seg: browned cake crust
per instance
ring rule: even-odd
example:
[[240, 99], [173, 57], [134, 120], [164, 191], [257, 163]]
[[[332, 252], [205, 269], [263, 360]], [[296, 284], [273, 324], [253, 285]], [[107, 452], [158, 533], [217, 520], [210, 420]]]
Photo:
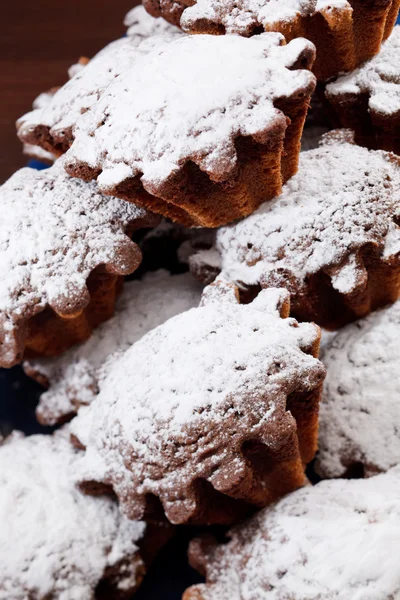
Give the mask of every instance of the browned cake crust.
[[[186, 226], [216, 227], [251, 214], [261, 203], [280, 194], [282, 184], [297, 171], [301, 134], [315, 80], [309, 71], [315, 57], [314, 46], [305, 40], [296, 40], [286, 46], [281, 35], [269, 33], [249, 40], [240, 37], [180, 36], [156, 42], [153, 49], [141, 56], [109, 86], [95, 106], [78, 121], [74, 131], [74, 142], [66, 157], [65, 166], [69, 174], [87, 181], [96, 179], [101, 191], [139, 204]], [[142, 80], [146, 82], [140, 89], [140, 98], [136, 86]], [[135, 118], [130, 118], [126, 111], [128, 105]], [[214, 54], [219, 54], [219, 62], [215, 65]], [[146, 95], [152, 102], [147, 110]], [[182, 65], [182, 55], [188, 57]]]
[[[193, 274], [205, 283], [211, 283], [220, 272], [225, 280], [235, 281], [240, 287], [243, 301], [252, 300], [262, 288], [285, 286], [291, 293], [292, 315], [301, 320], [311, 320], [328, 329], [336, 329], [396, 300], [400, 291], [399, 236], [399, 190], [400, 160], [394, 154], [362, 148], [352, 143], [352, 134], [347, 130], [337, 130], [324, 135], [321, 147], [301, 154], [299, 173], [284, 188], [281, 196], [272, 202], [264, 205], [247, 219], [218, 230], [213, 248], [193, 254], [189, 259]], [[360, 185], [360, 175], [364, 172], [369, 185]]]
[[206, 582], [187, 588], [182, 600], [331, 600], [348, 599], [391, 600], [399, 596], [400, 584], [397, 556], [393, 554], [393, 532], [398, 530], [400, 519], [399, 498], [400, 488], [400, 466], [395, 466], [386, 473], [366, 479], [337, 479], [302, 488], [288, 495], [273, 506], [263, 509], [246, 521], [227, 532], [223, 543], [218, 543], [209, 532], [191, 541], [188, 551], [189, 563], [205, 577]]
[[[238, 167], [235, 173], [228, 181], [215, 182], [195, 164], [190, 162], [169, 181], [160, 192], [163, 197], [150, 194], [144, 189], [139, 176], [129, 179], [105, 192], [128, 201], [132, 201], [187, 227], [197, 226], [214, 228], [246, 216], [255, 211], [260, 204], [279, 195], [283, 184], [296, 173], [303, 127], [308, 109], [311, 90], [305, 95], [292, 101], [281, 101], [278, 108], [286, 110], [287, 128], [283, 138], [282, 131], [271, 131], [265, 143], [258, 143], [250, 138], [241, 137], [236, 140], [236, 149], [238, 157]], [[95, 179], [99, 173], [90, 169], [87, 165], [76, 163], [66, 168], [70, 174], [88, 181]]]
[[123, 278], [106, 272], [103, 267], [99, 267], [90, 274], [87, 283], [90, 299], [88, 304], [80, 314], [64, 317], [59, 315], [49, 307], [29, 320], [27, 324], [27, 330], [25, 344], [24, 358], [30, 358], [38, 356], [57, 356], [76, 343], [80, 343], [89, 338], [94, 328], [104, 321], [112, 317], [115, 309], [115, 303], [123, 285]]
[[372, 149], [383, 149], [400, 154], [400, 26], [396, 26], [389, 38], [382, 47], [379, 54], [353, 72], [340, 77], [326, 87], [325, 96], [331, 115], [332, 121], [340, 126], [352, 128], [355, 133], [355, 139], [357, 143]]
[[[313, 42], [317, 49], [317, 57], [313, 70], [318, 79], [322, 81], [332, 77], [344, 71], [350, 71], [377, 53], [383, 40], [387, 38], [392, 30], [399, 10], [400, 0], [349, 0], [348, 6], [335, 6], [335, 2], [330, 6], [320, 10], [311, 2], [291, 18], [280, 21], [278, 17], [273, 21], [259, 14], [259, 6], [249, 10], [249, 2], [227, 2], [225, 15], [218, 0], [202, 1], [196, 6], [196, 0], [142, 0], [146, 10], [155, 17], [163, 17], [171, 23], [180, 26], [189, 33], [199, 33], [222, 34], [226, 32], [250, 36], [258, 33], [262, 30], [281, 32], [288, 41], [298, 37], [305, 37]], [[233, 9], [237, 12], [239, 18], [232, 17]], [[196, 11], [185, 10], [194, 5]]]
[[133, 272], [141, 262], [141, 250], [130, 238], [134, 230], [156, 224], [159, 218], [136, 206], [99, 194], [95, 186], [69, 177], [58, 160], [51, 168], [41, 171], [22, 169], [0, 187], [0, 198], [4, 208], [0, 220], [0, 366], [9, 367], [23, 360], [25, 348], [28, 356], [56, 356], [74, 344], [88, 338], [95, 326], [112, 316], [117, 295], [122, 285], [122, 277]]
[[[313, 324], [299, 324], [289, 317], [289, 296], [286, 290], [264, 290], [253, 304], [239, 306], [234, 286], [217, 284], [206, 288], [201, 306], [175, 317], [145, 336], [112, 364], [96, 401], [74, 421], [74, 437], [87, 449], [80, 478], [84, 490], [91, 494], [110, 485], [121, 502], [125, 514], [135, 520], [140, 514], [150, 520], [163, 512], [173, 524], [223, 524], [236, 522], [257, 507], [264, 506], [305, 483], [304, 467], [313, 457], [316, 450], [319, 401], [325, 369], [317, 359], [321, 331]], [[148, 377], [146, 363], [154, 370]], [[107, 385], [113, 385], [114, 392], [110, 394]], [[157, 361], [148, 360], [157, 353]], [[114, 409], [109, 413], [111, 397]], [[221, 345], [227, 350], [222, 357]]]

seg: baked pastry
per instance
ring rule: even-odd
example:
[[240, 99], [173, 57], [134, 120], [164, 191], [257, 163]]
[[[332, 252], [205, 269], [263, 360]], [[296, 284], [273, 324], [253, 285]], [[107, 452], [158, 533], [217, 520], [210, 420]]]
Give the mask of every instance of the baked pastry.
[[400, 467], [395, 467], [389, 472], [367, 480], [339, 480], [322, 482], [313, 487], [306, 487], [289, 495], [274, 506], [263, 510], [247, 522], [233, 529], [229, 534], [230, 542], [219, 546], [210, 539], [192, 541], [189, 553], [191, 564], [207, 575], [207, 584], [195, 586], [186, 591], [182, 600], [287, 600], [340, 600], [344, 599], [385, 600], [397, 598], [400, 593], [400, 572], [398, 566], [398, 549], [400, 525]]
[[314, 48], [309, 41], [298, 39], [283, 47], [282, 35], [271, 33], [248, 39], [235, 36], [178, 36], [153, 38], [153, 48], [136, 59], [135, 64], [110, 85], [95, 106], [78, 121], [75, 128], [75, 140], [66, 158], [66, 168], [71, 175], [88, 180], [96, 179], [101, 191], [138, 203], [187, 226], [197, 225], [215, 227], [251, 213], [261, 202], [272, 198], [281, 191], [281, 184], [297, 170], [301, 133], [311, 94], [315, 86], [315, 78], [308, 70], [314, 59]]
[[317, 58], [313, 70], [319, 80], [325, 80], [344, 71], [351, 71], [378, 52], [382, 41], [388, 37], [396, 20], [400, 4], [399, 0], [333, 0], [329, 2], [323, 0], [212, 0], [142, 0], [149, 13], [156, 17], [162, 16], [175, 25], [180, 25], [184, 31], [191, 33], [206, 33], [217, 34], [230, 33], [249, 36], [265, 31], [277, 31], [283, 34], [288, 41], [301, 36], [305, 37], [313, 42], [317, 49]]
[[332, 110], [334, 120], [341, 126], [354, 129], [356, 142], [369, 148], [379, 148], [400, 154], [400, 25], [397, 25], [389, 38], [382, 47], [379, 54], [350, 74], [342, 76], [326, 87], [325, 96]]
[[[285, 290], [265, 290], [251, 305], [239, 305], [234, 286], [218, 284], [206, 287], [201, 306], [182, 313], [150, 332], [112, 363], [96, 401], [74, 419], [76, 436], [87, 448], [80, 479], [85, 483], [95, 481], [112, 486], [120, 501], [124, 513], [131, 518], [152, 517], [152, 512], [161, 507], [171, 523], [230, 523], [248, 513], [252, 506], [263, 506], [304, 483], [304, 465], [313, 458], [316, 448], [319, 397], [325, 372], [323, 365], [317, 360], [320, 332], [315, 324], [300, 324], [288, 317], [289, 297]], [[80, 439], [79, 426], [84, 433], [84, 440]]]
[[[54, 163], [58, 156], [53, 152], [45, 149], [38, 145], [34, 145], [29, 143], [23, 143], [23, 153], [30, 158], [45, 164], [50, 165]], [[60, 88], [58, 87], [54, 87], [49, 90], [40, 94], [34, 101], [32, 107], [32, 115], [33, 117], [41, 112], [50, 105], [54, 96]], [[80, 57], [77, 63], [73, 64], [68, 70], [68, 74], [70, 79], [76, 75], [86, 66], [89, 61], [88, 57]]]
[[200, 252], [190, 258], [192, 272], [207, 283], [220, 272], [223, 278], [237, 283], [241, 288], [243, 297], [254, 297], [262, 287], [285, 287], [290, 291], [293, 315], [300, 320], [311, 320], [328, 329], [334, 329], [367, 314], [372, 310], [396, 300], [400, 290], [400, 230], [398, 224], [400, 216], [400, 158], [382, 151], [371, 151], [352, 144], [351, 132], [344, 130], [327, 133], [320, 148], [301, 153], [299, 172], [286, 184], [280, 197], [261, 206], [253, 215], [234, 225], [222, 228], [216, 233], [216, 242], [212, 250]]
[[[0, 446], [0, 513], [2, 525], [0, 529], [0, 597], [9, 600], [46, 600], [50, 598], [57, 600], [78, 598], [82, 600], [130, 598], [140, 583], [146, 571], [145, 559], [140, 548], [148, 544], [146, 523], [130, 521], [120, 514], [115, 500], [107, 496], [89, 497], [81, 493], [75, 485], [74, 475], [79, 453], [70, 444], [67, 431], [60, 431], [52, 436], [36, 435], [25, 438], [15, 434]], [[171, 535], [171, 527], [159, 527], [152, 538], [152, 554]]]
[[317, 457], [316, 470], [323, 477], [339, 477], [354, 473], [370, 476], [400, 463], [400, 438], [398, 429], [400, 421], [400, 380], [399, 365], [400, 353], [398, 341], [400, 328], [400, 300], [393, 305], [345, 327], [324, 348], [323, 360], [328, 370], [320, 412], [319, 452]]
[[70, 349], [63, 356], [53, 359], [40, 359], [24, 362], [25, 372], [50, 389], [42, 394], [36, 413], [39, 421], [43, 424], [52, 425], [70, 419], [77, 411], [80, 405], [90, 404], [99, 392], [102, 371], [115, 353], [122, 353], [149, 331], [174, 316], [197, 305], [200, 300], [202, 287], [188, 274], [171, 276], [167, 271], [161, 270], [154, 273], [149, 273], [141, 280], [125, 282], [124, 290], [117, 303], [115, 316], [98, 327], [84, 344]]
[[[50, 102], [45, 106], [37, 108], [23, 116], [17, 122], [17, 133], [23, 143], [41, 147], [45, 150], [58, 156], [66, 151], [72, 143], [75, 125], [78, 119], [96, 103], [111, 82], [135, 62], [138, 52], [138, 45], [146, 38], [160, 29], [158, 21], [149, 16], [145, 17], [143, 9], [135, 11], [136, 21], [132, 14], [129, 21], [131, 24], [130, 35], [109, 44], [90, 60], [85, 69], [74, 69], [70, 70], [71, 79], [55, 93]], [[173, 28], [169, 27], [169, 35], [173, 36]], [[154, 22], [154, 30], [150, 25]], [[144, 45], [141, 52], [145, 52]]]
[[[25, 143], [23, 145], [23, 153], [28, 157], [39, 161], [45, 164], [49, 165], [53, 164], [56, 159], [57, 158], [55, 154], [40, 147], [41, 146]], [[45, 92], [41, 93], [34, 101], [32, 107], [33, 111], [42, 109], [49, 105], [53, 96], [59, 88], [53, 88]]]
[[124, 24], [127, 28], [127, 36], [132, 37], [139, 37], [143, 39], [148, 38], [152, 36], [172, 33], [174, 34], [181, 33], [181, 30], [163, 19], [154, 18], [146, 11], [142, 5], [139, 5], [130, 10], [126, 15], [124, 19]]
[[133, 272], [140, 263], [141, 253], [137, 245], [130, 240], [129, 235], [135, 229], [156, 223], [156, 218], [143, 209], [114, 198], [102, 196], [94, 185], [70, 178], [65, 171], [59, 159], [49, 170], [41, 171], [25, 168], [14, 174], [0, 189], [1, 214], [0, 223], [0, 366], [8, 367], [22, 360], [23, 356], [36, 355], [55, 356], [75, 343], [88, 339], [93, 328], [113, 314], [116, 297], [122, 285], [122, 276]]

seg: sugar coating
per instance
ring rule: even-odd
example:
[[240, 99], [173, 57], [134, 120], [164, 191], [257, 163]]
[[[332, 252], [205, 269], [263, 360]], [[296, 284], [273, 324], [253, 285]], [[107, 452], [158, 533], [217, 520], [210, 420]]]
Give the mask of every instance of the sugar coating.
[[[130, 35], [110, 43], [91, 59], [84, 68], [72, 70], [72, 78], [56, 92], [48, 105], [37, 109], [21, 117], [17, 123], [19, 137], [23, 140], [38, 126], [44, 126], [50, 128], [50, 134], [56, 137], [63, 137], [64, 132], [68, 132], [73, 129], [76, 123], [99, 99], [109, 85], [125, 70], [132, 66], [138, 55], [138, 45], [148, 36], [157, 33], [160, 28], [157, 20], [149, 16], [144, 18], [140, 10], [135, 13], [137, 21], [133, 23]], [[173, 35], [172, 30], [175, 29], [171, 25], [165, 34]], [[146, 46], [143, 45], [141, 51], [146, 52]], [[153, 43], [150, 38], [149, 45]], [[154, 22], [154, 28], [150, 25]]]
[[400, 301], [392, 306], [371, 314], [366, 318], [349, 325], [336, 334], [324, 348], [323, 360], [328, 370], [320, 411], [320, 429], [317, 468], [318, 472], [325, 477], [340, 477], [353, 465], [359, 463], [363, 465], [367, 476], [386, 470], [400, 462], [400, 437], [399, 433], [400, 413], [400, 375], [399, 371], [400, 351], [398, 342], [400, 329]]
[[[25, 143], [23, 145], [23, 152], [26, 156], [51, 164], [55, 161], [57, 157], [53, 153], [46, 150], [37, 145]], [[33, 110], [40, 110], [48, 106], [54, 96], [55, 90], [50, 90], [46, 92], [43, 92], [36, 97], [32, 105]]]
[[28, 319], [50, 305], [60, 314], [73, 314], [85, 307], [89, 299], [86, 282], [91, 272], [100, 265], [104, 265], [112, 273], [123, 275], [132, 272], [140, 263], [140, 251], [124, 232], [149, 217], [149, 213], [133, 204], [101, 195], [94, 184], [88, 184], [70, 177], [65, 173], [60, 159], [49, 169], [41, 171], [25, 168], [14, 174], [0, 189], [0, 200], [2, 207], [0, 218], [0, 326], [2, 346], [1, 350], [2, 358], [9, 359], [15, 350], [15, 335]]
[[144, 567], [138, 551], [137, 543], [145, 534], [145, 523], [128, 520], [120, 514], [117, 503], [107, 496], [91, 497], [83, 495], [76, 487], [74, 475], [79, 454], [70, 444], [66, 431], [50, 436], [38, 435], [27, 437], [15, 436], [0, 447], [0, 516], [2, 524], [0, 530], [0, 597], [9, 600], [21, 600], [26, 598], [64, 600], [94, 600], [96, 586], [103, 577], [107, 568], [114, 567], [122, 560], [126, 560], [126, 567], [121, 573], [119, 591], [135, 588], [140, 582]]
[[201, 286], [193, 280], [190, 274], [184, 274], [172, 276], [166, 271], [160, 270], [154, 273], [148, 273], [142, 280], [126, 282], [121, 296], [117, 303], [115, 316], [98, 327], [84, 344], [74, 347], [58, 358], [33, 360], [25, 363], [25, 369], [29, 372], [38, 373], [46, 378], [50, 385], [50, 389], [42, 394], [37, 411], [40, 420], [49, 424], [54, 424], [62, 418], [76, 413], [80, 405], [90, 404], [97, 396], [105, 363], [110, 360], [113, 354], [125, 351], [145, 334], [173, 316], [198, 305], [201, 295]]
[[28, 144], [23, 144], [23, 153], [28, 157], [50, 164], [54, 163], [56, 159], [56, 155], [51, 152], [45, 150], [38, 145]]
[[350, 3], [346, 0], [286, 0], [238, 0], [228, 0], [228, 2], [221, 2], [221, 0], [197, 0], [193, 5], [185, 9], [181, 18], [181, 25], [184, 30], [189, 32], [195, 30], [197, 22], [204, 20], [223, 25], [226, 33], [247, 34], [251, 33], [254, 28], [261, 25], [265, 30], [270, 31], [284, 24], [291, 24], [300, 18], [311, 17], [318, 13], [322, 13], [327, 19], [337, 15], [337, 11], [352, 11]]
[[397, 25], [386, 42], [381, 46], [381, 50], [377, 55], [349, 74], [341, 76], [334, 82], [326, 86], [326, 93], [328, 99], [332, 97], [359, 94], [369, 94], [368, 104], [370, 110], [389, 116], [400, 112], [400, 26]]
[[176, 522], [174, 509], [190, 514], [196, 509], [196, 500], [191, 493], [192, 482], [201, 478], [221, 487], [225, 474], [234, 472], [236, 477], [247, 468], [241, 453], [242, 441], [258, 439], [271, 448], [280, 448], [289, 431], [293, 431], [294, 421], [286, 406], [287, 395], [295, 391], [316, 389], [324, 375], [324, 368], [318, 360], [306, 352], [319, 337], [319, 329], [313, 324], [298, 324], [293, 318], [281, 319], [279, 312], [283, 302], [289, 299], [285, 290], [264, 290], [251, 305], [238, 305], [235, 286], [221, 286], [220, 294], [214, 285], [205, 290], [202, 305], [172, 318], [143, 337], [112, 364], [95, 403], [84, 410], [85, 432], [90, 427], [90, 432], [84, 441], [87, 446], [81, 478], [107, 482], [113, 486], [125, 511], [131, 516], [141, 514], [146, 496], [151, 493], [159, 497], [171, 522]]
[[252, 136], [256, 141], [265, 142], [273, 130], [283, 137], [287, 124], [284, 114], [273, 106], [275, 100], [311, 91], [316, 80], [309, 71], [290, 68], [304, 51], [313, 52], [313, 44], [299, 38], [282, 47], [283, 38], [280, 34], [270, 33], [248, 39], [235, 36], [184, 35], [153, 40], [153, 50], [143, 52], [132, 67], [126, 71], [110, 85], [95, 106], [78, 121], [75, 131], [75, 140], [67, 155], [71, 171], [77, 162], [102, 171], [98, 178], [99, 187], [105, 191], [138, 174], [146, 190], [154, 194], [159, 193], [163, 184], [189, 161], [193, 161], [215, 181], [224, 181], [232, 175], [237, 166], [235, 139], [239, 136]]
[[369, 151], [346, 141], [347, 130], [327, 134], [323, 147], [301, 153], [298, 173], [285, 184], [281, 196], [264, 204], [250, 216], [236, 224], [219, 228], [214, 248], [200, 252], [190, 259], [192, 268], [197, 269], [205, 265], [221, 269], [223, 278], [246, 285], [285, 286], [295, 295], [306, 291], [308, 276], [322, 271], [330, 275], [333, 288], [344, 295], [364, 287], [367, 275], [359, 253], [369, 242], [381, 250], [382, 260], [396, 259], [400, 250], [400, 231], [395, 222], [400, 211], [400, 161], [391, 154], [383, 151]]
[[155, 18], [148, 14], [142, 5], [139, 5], [130, 10], [124, 18], [124, 24], [127, 28], [127, 36], [134, 37], [138, 36], [143, 38], [166, 33], [171, 33], [178, 34], [182, 32], [176, 27], [170, 24], [162, 18]]
[[367, 480], [339, 480], [322, 482], [313, 487], [306, 487], [287, 496], [271, 508], [263, 510], [246, 523], [230, 531], [230, 543], [212, 550], [205, 559], [209, 584], [197, 586], [201, 595], [192, 597], [204, 600], [275, 600], [292, 599], [305, 600], [386, 600], [398, 598], [400, 594], [400, 572], [398, 566], [398, 552], [400, 536], [400, 467], [395, 467], [389, 472]]

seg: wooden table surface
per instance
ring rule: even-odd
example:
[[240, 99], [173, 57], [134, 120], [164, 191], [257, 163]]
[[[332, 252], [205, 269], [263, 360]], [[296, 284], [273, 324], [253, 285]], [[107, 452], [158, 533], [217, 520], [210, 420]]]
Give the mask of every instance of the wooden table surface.
[[15, 120], [30, 109], [33, 99], [41, 92], [66, 81], [68, 67], [82, 55], [91, 56], [106, 44], [124, 33], [123, 18], [127, 11], [139, 2], [134, 0], [116, 0], [100, 2], [96, 0], [81, 0], [74, 2], [66, 2], [50, 0], [10, 0], [1, 7], [0, 63], [0, 184], [17, 169], [26, 164], [26, 160], [21, 151], [21, 144], [15, 134]]

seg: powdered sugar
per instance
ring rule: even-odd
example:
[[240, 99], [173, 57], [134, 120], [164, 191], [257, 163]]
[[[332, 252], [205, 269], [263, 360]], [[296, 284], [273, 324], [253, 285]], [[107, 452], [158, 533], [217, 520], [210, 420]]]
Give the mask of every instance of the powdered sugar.
[[160, 270], [154, 273], [148, 273], [141, 281], [125, 282], [124, 290], [117, 304], [115, 316], [98, 327], [87, 342], [68, 351], [61, 357], [54, 359], [41, 359], [25, 363], [25, 369], [45, 377], [51, 386], [41, 397], [37, 412], [41, 422], [52, 424], [76, 412], [81, 404], [89, 404], [97, 395], [104, 363], [116, 352], [123, 352], [149, 331], [170, 318], [198, 304], [201, 296], [201, 286], [188, 274], [171, 276], [167, 271]]
[[107, 568], [116, 566], [122, 560], [126, 561], [120, 577], [120, 589], [133, 590], [140, 582], [144, 568], [136, 543], [144, 536], [145, 523], [129, 521], [120, 514], [116, 502], [107, 496], [94, 498], [83, 495], [75, 486], [74, 474], [79, 455], [68, 442], [68, 431], [49, 436], [14, 437], [0, 447], [0, 516], [2, 524], [0, 530], [0, 597], [9, 600], [19, 600], [26, 598], [64, 600], [93, 600], [96, 586], [103, 577]]
[[0, 221], [0, 308], [1, 358], [3, 364], [12, 363], [23, 336], [26, 321], [49, 305], [59, 314], [71, 316], [82, 311], [89, 301], [86, 281], [90, 273], [98, 266], [104, 265], [109, 272], [124, 275], [133, 271], [139, 265], [141, 256], [138, 248], [125, 233], [128, 228], [133, 229], [150, 219], [150, 214], [130, 203], [98, 194], [96, 186], [68, 177], [59, 159], [54, 166], [44, 171], [23, 169], [14, 174], [0, 189], [1, 210]]
[[[23, 145], [23, 153], [27, 156], [40, 161], [51, 164], [55, 161], [57, 157], [53, 153], [46, 150], [37, 145], [25, 143]], [[50, 90], [46, 92], [41, 93], [34, 101], [32, 106], [34, 110], [39, 110], [44, 108], [49, 105], [54, 95], [56, 88], [54, 90]]]
[[[21, 117], [17, 123], [19, 136], [22, 141], [32, 141], [32, 136], [37, 138], [37, 143], [42, 143], [43, 127], [47, 128], [52, 141], [46, 141], [55, 146], [59, 143], [64, 147], [70, 143], [73, 136], [73, 129], [76, 123], [99, 99], [109, 85], [125, 70], [132, 66], [136, 59], [139, 52], [138, 45], [152, 31], [148, 21], [153, 18], [143, 19], [146, 24], [145, 32], [140, 29], [139, 25], [135, 26], [131, 36], [114, 41], [101, 50], [83, 69], [79, 69], [69, 81], [56, 92], [48, 105], [37, 109]], [[145, 52], [147, 47], [143, 44], [140, 52]], [[148, 45], [153, 43], [151, 38]], [[36, 135], [36, 128], [40, 128]]]
[[400, 576], [398, 557], [400, 534], [400, 467], [395, 467], [389, 472], [367, 480], [338, 480], [320, 483], [297, 491], [281, 500], [275, 507], [263, 510], [246, 523], [231, 531], [229, 543], [210, 550], [205, 562], [209, 584], [196, 586], [192, 596], [188, 591], [184, 598], [208, 600], [281, 600], [285, 599], [308, 600], [381, 600], [400, 597]]
[[238, 136], [253, 136], [256, 141], [264, 141], [273, 129], [284, 134], [287, 123], [283, 113], [274, 107], [274, 100], [310, 91], [314, 86], [314, 76], [307, 70], [289, 70], [303, 51], [312, 52], [313, 46], [306, 40], [298, 39], [282, 47], [282, 35], [270, 33], [247, 39], [236, 36], [180, 36], [154, 41], [152, 50], [138, 57], [134, 65], [113, 82], [90, 112], [80, 119], [75, 130], [75, 140], [67, 156], [70, 171], [82, 164], [102, 171], [97, 181], [101, 189], [110, 190], [120, 182], [140, 174], [144, 188], [152, 194], [158, 194], [164, 183], [188, 161], [193, 161], [215, 181], [225, 181], [237, 167], [235, 140]]
[[170, 33], [177, 34], [181, 33], [179, 29], [161, 18], [155, 18], [148, 14], [142, 5], [135, 7], [129, 11], [125, 17], [124, 23], [127, 28], [128, 26], [127, 35], [131, 37], [138, 37], [145, 38], [166, 33]]
[[341, 330], [325, 347], [323, 358], [328, 369], [320, 415], [320, 437], [317, 469], [324, 477], [340, 477], [354, 464], [361, 463], [364, 467], [367, 475], [386, 470], [400, 462], [400, 437], [399, 433], [400, 413], [400, 375], [399, 371], [400, 351], [398, 342], [400, 327], [400, 301], [392, 306], [379, 311]]
[[387, 41], [383, 44], [379, 53], [360, 67], [351, 73], [340, 77], [334, 82], [326, 86], [326, 97], [344, 96], [344, 102], [347, 94], [369, 94], [369, 109], [388, 116], [400, 113], [400, 26], [396, 26]]
[[217, 486], [225, 473], [234, 467], [235, 478], [248, 467], [240, 452], [244, 440], [258, 439], [270, 447], [279, 448], [295, 425], [286, 408], [286, 396], [296, 390], [314, 390], [320, 383], [325, 371], [319, 361], [301, 350], [310, 347], [319, 334], [314, 324], [299, 324], [293, 319], [280, 319], [278, 309], [282, 303], [282, 294], [276, 294], [275, 290], [264, 290], [251, 305], [240, 305], [232, 302], [232, 295], [223, 289], [219, 302], [212, 301], [174, 317], [142, 338], [112, 365], [95, 402], [85, 412], [86, 423], [92, 422], [82, 478], [98, 478], [112, 484], [125, 510], [132, 516], [141, 514], [148, 493], [159, 496], [171, 522], [193, 513], [196, 507], [192, 492], [192, 481], [202, 478]]
[[310, 17], [319, 12], [323, 14], [334, 12], [338, 10], [352, 10], [349, 2], [345, 0], [336, 0], [328, 2], [327, 0], [270, 0], [266, 2], [262, 0], [231, 0], [224, 2], [217, 0], [197, 0], [194, 5], [184, 9], [181, 19], [181, 25], [184, 31], [195, 31], [197, 23], [206, 20], [223, 26], [226, 33], [232, 33], [248, 35], [258, 26], [262, 26], [266, 31], [273, 31], [285, 24], [294, 24], [299, 18]]
[[380, 151], [370, 151], [349, 143], [343, 133], [334, 132], [326, 137], [326, 146], [301, 153], [299, 171], [284, 187], [280, 197], [263, 205], [253, 214], [234, 225], [223, 227], [217, 233], [215, 249], [203, 251], [191, 258], [192, 268], [197, 269], [204, 265], [215, 267], [219, 257], [219, 266], [225, 279], [247, 285], [260, 284], [265, 287], [280, 285], [289, 289], [294, 296], [299, 296], [306, 288], [308, 276], [321, 271], [330, 275], [333, 287], [341, 293], [348, 294], [365, 286], [366, 273], [359, 252], [368, 244], [373, 244], [381, 250], [382, 260], [397, 260], [400, 250], [400, 231], [395, 222], [400, 209], [400, 163], [393, 155]]
[[30, 144], [23, 144], [23, 154], [31, 158], [50, 164], [53, 164], [57, 157], [52, 153], [45, 150], [39, 146]]

